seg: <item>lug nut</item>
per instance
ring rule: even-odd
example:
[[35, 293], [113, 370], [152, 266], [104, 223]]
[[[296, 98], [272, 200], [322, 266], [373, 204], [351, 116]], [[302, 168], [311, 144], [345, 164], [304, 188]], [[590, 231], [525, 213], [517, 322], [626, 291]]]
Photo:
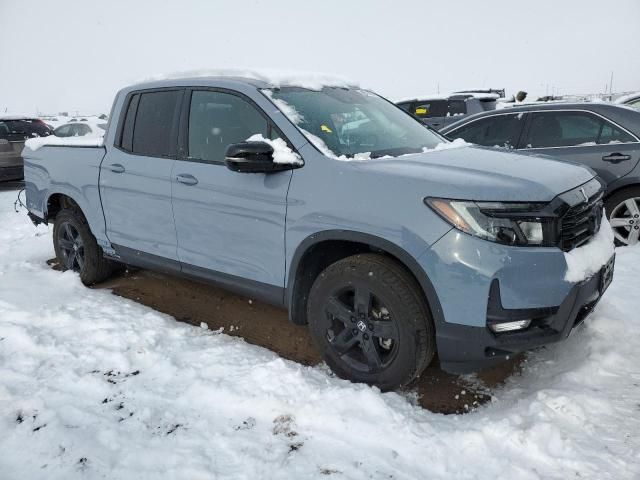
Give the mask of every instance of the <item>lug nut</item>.
[[363, 336], [365, 340], [368, 340], [369, 337], [368, 334], [365, 333]]

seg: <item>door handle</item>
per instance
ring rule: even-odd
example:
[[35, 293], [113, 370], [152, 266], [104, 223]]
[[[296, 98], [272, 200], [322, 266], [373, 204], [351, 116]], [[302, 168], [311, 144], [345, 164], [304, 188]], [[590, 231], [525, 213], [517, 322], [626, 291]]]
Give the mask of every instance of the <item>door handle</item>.
[[614, 154], [607, 155], [602, 157], [602, 160], [607, 162], [614, 163], [619, 163], [623, 161], [630, 160], [632, 156], [628, 155], [624, 155], [619, 153], [612, 153]]
[[125, 168], [123, 165], [119, 164], [112, 164], [108, 166], [108, 168], [109, 170], [114, 173], [123, 173], [125, 172]]
[[176, 177], [176, 181], [177, 181], [186, 185], [196, 185], [198, 182], [197, 177], [196, 179], [193, 175], [187, 174], [178, 174]]

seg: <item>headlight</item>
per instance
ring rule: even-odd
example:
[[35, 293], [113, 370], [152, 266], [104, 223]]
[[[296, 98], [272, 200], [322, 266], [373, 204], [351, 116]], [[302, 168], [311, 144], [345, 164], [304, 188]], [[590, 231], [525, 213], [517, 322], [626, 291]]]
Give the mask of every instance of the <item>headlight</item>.
[[551, 245], [550, 237], [551, 219], [543, 217], [540, 212], [547, 204], [535, 203], [515, 203], [463, 201], [434, 198], [426, 198], [425, 203], [444, 219], [456, 228], [466, 233], [491, 241], [508, 245], [535, 245], [540, 246]]

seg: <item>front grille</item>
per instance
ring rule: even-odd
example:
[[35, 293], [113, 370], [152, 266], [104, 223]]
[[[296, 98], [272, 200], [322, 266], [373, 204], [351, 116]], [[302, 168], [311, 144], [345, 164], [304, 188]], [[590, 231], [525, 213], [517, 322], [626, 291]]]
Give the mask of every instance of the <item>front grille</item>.
[[603, 192], [599, 191], [587, 200], [570, 207], [561, 219], [561, 248], [565, 251], [569, 251], [584, 244], [590, 240], [599, 230], [601, 223], [603, 211]]

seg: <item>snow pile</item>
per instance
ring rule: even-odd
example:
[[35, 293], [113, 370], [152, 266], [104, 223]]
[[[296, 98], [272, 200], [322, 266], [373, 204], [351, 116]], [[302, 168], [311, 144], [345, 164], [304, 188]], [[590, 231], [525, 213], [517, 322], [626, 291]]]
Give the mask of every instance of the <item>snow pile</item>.
[[288, 86], [295, 86], [305, 88], [312, 90], [320, 90], [326, 86], [340, 87], [357, 86], [357, 83], [341, 76], [311, 72], [303, 72], [283, 70], [265, 69], [256, 70], [250, 69], [205, 69], [201, 70], [194, 70], [164, 74], [158, 74], [135, 83], [144, 83], [148, 82], [175, 79], [206, 77], [239, 77], [262, 81], [275, 87]]
[[602, 223], [599, 231], [588, 243], [564, 254], [567, 265], [567, 269], [565, 275], [564, 280], [568, 282], [575, 283], [583, 281], [598, 272], [607, 263], [614, 253], [614, 234], [604, 212], [602, 218]]
[[40, 137], [29, 139], [25, 142], [25, 146], [31, 150], [36, 151], [42, 147], [47, 146], [58, 146], [81, 147], [99, 147], [103, 146], [103, 136], [93, 136], [89, 135], [80, 137], [57, 137], [53, 135], [45, 137]]
[[299, 155], [291, 150], [285, 141], [281, 138], [277, 138], [272, 140], [264, 137], [260, 134], [255, 134], [246, 140], [250, 142], [263, 142], [268, 144], [274, 149], [273, 158], [274, 163], [282, 164], [301, 165], [303, 162]]
[[629, 294], [629, 286], [638, 283], [640, 248], [619, 249], [615, 279], [591, 318], [565, 341], [530, 354], [522, 372], [494, 393], [494, 401], [463, 417], [433, 414], [413, 405], [406, 397], [336, 379], [322, 367], [309, 368], [283, 359], [269, 351], [222, 334], [176, 322], [173, 318], [99, 289], [86, 289], [72, 272], [55, 272], [44, 263], [53, 256], [50, 226], [33, 227], [26, 215], [13, 213], [14, 192], [0, 192], [0, 392], [0, 476], [5, 480], [106, 478], [121, 479], [315, 479], [319, 478], [470, 479], [516, 478], [521, 480], [581, 478], [631, 479], [640, 476], [640, 365], [636, 359], [640, 346], [640, 296]]

